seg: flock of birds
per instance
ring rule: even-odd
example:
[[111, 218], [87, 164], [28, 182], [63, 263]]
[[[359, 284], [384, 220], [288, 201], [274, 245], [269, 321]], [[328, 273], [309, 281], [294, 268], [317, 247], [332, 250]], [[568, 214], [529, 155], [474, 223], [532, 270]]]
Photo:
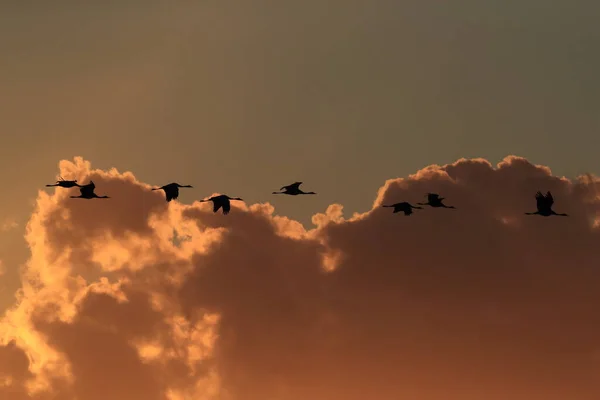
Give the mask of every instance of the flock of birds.
[[[80, 196], [69, 196], [72, 198], [95, 199], [93, 198], [110, 198], [107, 196], [98, 196], [95, 192], [95, 183], [92, 181], [85, 185], [79, 185], [76, 180], [64, 180], [62, 177], [54, 184], [45, 185], [48, 187], [56, 187], [69, 188], [78, 187], [80, 191]], [[556, 213], [552, 208], [554, 201], [552, 194], [548, 191], [545, 196], [539, 190], [535, 196], [537, 204], [537, 211], [524, 213], [527, 215], [554, 216], [568, 216], [564, 213]], [[220, 208], [225, 216], [231, 211], [230, 200], [241, 201], [244, 199], [237, 197], [232, 197], [222, 194], [199, 201], [201, 202], [213, 202], [213, 212], [217, 212]], [[179, 197], [179, 188], [192, 188], [192, 185], [181, 185], [177, 183], [171, 183], [151, 190], [163, 190], [165, 194], [167, 203]], [[315, 192], [305, 192], [300, 189], [301, 182], [294, 182], [296, 183], [281, 187], [279, 192], [272, 192], [272, 194], [299, 195], [315, 195]], [[443, 202], [444, 198], [434, 193], [427, 193], [427, 202], [423, 203], [417, 203], [418, 205], [429, 206], [435, 208], [445, 208], [454, 209], [457, 207], [445, 205]], [[393, 213], [403, 212], [405, 216], [409, 216], [413, 213], [413, 209], [423, 209], [423, 207], [415, 206], [407, 202], [400, 202], [394, 204], [382, 206], [393, 208]]]

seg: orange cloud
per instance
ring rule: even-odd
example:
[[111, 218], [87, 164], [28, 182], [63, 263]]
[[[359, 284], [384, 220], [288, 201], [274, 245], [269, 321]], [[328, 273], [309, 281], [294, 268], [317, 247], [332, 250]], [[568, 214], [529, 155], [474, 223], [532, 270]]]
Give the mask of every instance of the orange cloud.
[[[316, 228], [307, 231], [297, 221], [275, 216], [271, 204], [240, 205], [228, 216], [213, 213], [209, 204], [168, 202], [129, 172], [97, 170], [81, 158], [60, 162], [60, 175], [66, 179], [95, 180], [98, 192], [112, 197], [106, 201], [71, 201], [69, 190], [40, 191], [25, 234], [32, 254], [24, 270], [17, 301], [0, 322], [0, 398], [20, 399], [206, 400], [331, 399], [516, 400], [591, 400], [600, 397], [600, 317], [597, 311], [600, 249], [598, 223], [600, 181], [591, 175], [572, 181], [554, 176], [548, 168], [511, 155], [494, 168], [486, 159], [461, 160], [449, 165], [427, 167], [407, 178], [388, 180], [378, 192], [372, 210], [344, 219], [342, 205], [332, 205], [312, 218]], [[426, 192], [440, 192], [457, 210], [425, 209], [408, 218], [379, 206], [399, 201], [420, 202]], [[569, 218], [547, 218], [523, 215], [535, 209], [535, 191], [553, 191], [556, 211], [569, 213]]]

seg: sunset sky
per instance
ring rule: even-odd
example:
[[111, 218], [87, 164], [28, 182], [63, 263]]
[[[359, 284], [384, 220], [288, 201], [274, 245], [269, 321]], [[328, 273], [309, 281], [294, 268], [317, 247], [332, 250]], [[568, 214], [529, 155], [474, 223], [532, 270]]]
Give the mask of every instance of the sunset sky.
[[[550, 2], [546, 1], [262, 0], [253, 1], [131, 0], [88, 2], [56, 0], [49, 2], [6, 1], [0, 8], [0, 165], [4, 172], [0, 235], [0, 398], [12, 400], [591, 400], [600, 399], [600, 255], [598, 153], [600, 86], [600, 4], [588, 1]], [[380, 205], [402, 201], [420, 202], [426, 192], [440, 192], [457, 210], [425, 209], [407, 218]], [[44, 188], [59, 175], [85, 183], [91, 178], [110, 200], [71, 200], [77, 190]], [[537, 190], [554, 192], [556, 211], [569, 213], [569, 218], [529, 217]], [[215, 193], [244, 198], [228, 216], [213, 214], [209, 205], [194, 202]], [[168, 205], [162, 193], [148, 190], [172, 182], [194, 185]], [[271, 192], [296, 180], [318, 196], [271, 196]]]

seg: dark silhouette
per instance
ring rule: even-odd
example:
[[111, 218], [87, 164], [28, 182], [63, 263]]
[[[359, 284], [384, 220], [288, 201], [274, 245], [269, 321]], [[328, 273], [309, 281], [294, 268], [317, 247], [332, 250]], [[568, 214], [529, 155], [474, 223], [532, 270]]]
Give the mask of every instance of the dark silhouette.
[[179, 188], [192, 188], [192, 186], [190, 185], [180, 185], [177, 183], [171, 183], [158, 188], [154, 188], [150, 190], [164, 190], [166, 197], [166, 201], [169, 202], [174, 199], [177, 199], [179, 194]]
[[81, 194], [78, 196], [69, 196], [72, 198], [81, 198], [85, 199], [102, 198], [110, 198], [107, 196], [99, 196], [94, 193], [95, 185], [92, 180], [90, 183], [86, 185], [80, 186], [79, 185]]
[[547, 217], [552, 215], [561, 216], [569, 216], [564, 213], [557, 213], [552, 210], [552, 206], [554, 202], [554, 200], [550, 191], [547, 192], [545, 197], [539, 190], [535, 196], [537, 203], [537, 212], [525, 213], [527, 215], [539, 215]]
[[277, 194], [296, 195], [300, 195], [317, 194], [314, 192], [305, 192], [298, 188], [303, 183], [301, 182], [296, 182], [292, 184], [287, 186], [284, 186], [280, 188], [281, 192], [274, 192], [271, 194]]
[[243, 201], [243, 199], [239, 198], [232, 198], [226, 195], [221, 195], [217, 196], [214, 196], [208, 199], [200, 200], [200, 202], [204, 202], [213, 201], [213, 212], [217, 212], [221, 207], [225, 216], [230, 212], [231, 207], [230, 200]]
[[409, 216], [413, 213], [412, 209], [422, 209], [422, 207], [420, 207], [414, 206], [407, 202], [399, 202], [401, 203], [397, 203], [390, 205], [384, 205], [381, 207], [392, 207], [394, 208], [393, 213], [404, 212], [405, 216]]
[[453, 206], [448, 206], [442, 203], [444, 199], [443, 197], [439, 197], [439, 195], [434, 193], [427, 193], [427, 197], [428, 199], [427, 203], [418, 203], [416, 204], [423, 205], [428, 205], [435, 208], [440, 208], [438, 207], [455, 209], [455, 207]]
[[59, 187], [68, 188], [77, 187], [81, 187], [81, 185], [77, 184], [77, 180], [65, 180], [61, 177], [59, 177], [59, 180], [54, 184], [47, 184], [46, 187]]

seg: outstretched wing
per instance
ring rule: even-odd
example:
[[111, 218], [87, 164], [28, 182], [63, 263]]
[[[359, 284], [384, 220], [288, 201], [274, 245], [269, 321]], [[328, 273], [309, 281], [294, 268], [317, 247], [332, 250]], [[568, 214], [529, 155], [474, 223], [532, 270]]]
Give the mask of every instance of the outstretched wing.
[[546, 199], [543, 194], [539, 191], [535, 195], [537, 206], [538, 211], [544, 210], [546, 207]]
[[175, 198], [177, 198], [174, 195], [174, 191], [167, 189], [166, 190], [165, 188], [164, 193], [165, 191], [166, 201], [169, 202]]
[[300, 185], [304, 182], [295, 182], [295, 183], [283, 187], [279, 190], [289, 189], [287, 190], [298, 190]]
[[80, 191], [82, 196], [84, 197], [91, 196], [94, 192], [95, 186], [92, 180], [90, 183], [86, 185], [80, 187]]
[[177, 186], [170, 186], [169, 188], [165, 190], [167, 201], [170, 201], [174, 199], [177, 199], [179, 194], [179, 190]]
[[547, 207], [552, 207], [554, 200], [552, 195], [550, 191], [548, 191], [545, 197], [545, 202], [546, 200]]
[[213, 212], [215, 213], [220, 209], [222, 205], [221, 202], [217, 201], [213, 201]]
[[432, 203], [436, 202], [439, 198], [439, 195], [434, 193], [429, 193], [427, 194], [428, 202]]
[[226, 215], [230, 212], [231, 208], [230, 202], [229, 200], [225, 200], [223, 203], [222, 207], [223, 209], [223, 214]]

